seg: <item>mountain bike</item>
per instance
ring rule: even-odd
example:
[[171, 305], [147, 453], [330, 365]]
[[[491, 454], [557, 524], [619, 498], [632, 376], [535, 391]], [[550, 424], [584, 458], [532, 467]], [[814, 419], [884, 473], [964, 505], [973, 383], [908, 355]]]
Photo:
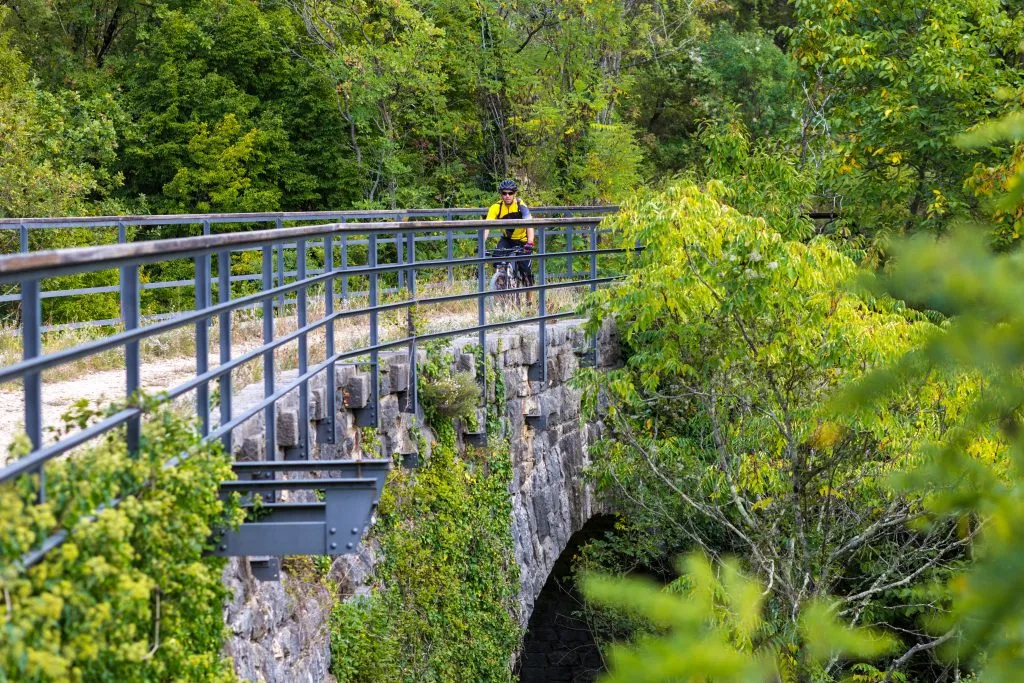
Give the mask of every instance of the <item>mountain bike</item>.
[[502, 260], [494, 263], [495, 271], [490, 281], [490, 291], [501, 293], [490, 296], [493, 306], [500, 307], [519, 306], [522, 294], [518, 291], [521, 287], [525, 286], [515, 262], [511, 257], [521, 256], [528, 253], [524, 248], [518, 248], [511, 249], [496, 249], [486, 252], [487, 256], [503, 258], [508, 257], [508, 260]]

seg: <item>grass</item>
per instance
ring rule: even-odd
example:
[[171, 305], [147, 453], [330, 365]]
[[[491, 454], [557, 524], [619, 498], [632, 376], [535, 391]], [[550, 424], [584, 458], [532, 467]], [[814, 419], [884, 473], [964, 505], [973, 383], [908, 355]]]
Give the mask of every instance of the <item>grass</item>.
[[[454, 330], [478, 324], [478, 310], [476, 298], [435, 303], [418, 301], [416, 311], [420, 334]], [[196, 352], [195, 325], [184, 326], [140, 340], [140, 353], [144, 367], [155, 360], [184, 359], [194, 357]], [[124, 347], [117, 347], [65, 363], [44, 372], [44, 383], [50, 383], [78, 379], [98, 372], [124, 369]], [[233, 311], [231, 326], [233, 358], [263, 344], [262, 316], [258, 310]], [[120, 329], [107, 327], [45, 332], [42, 340], [44, 354], [73, 348], [115, 333]], [[369, 344], [369, 314], [337, 319], [334, 324], [335, 350], [362, 348]], [[408, 306], [380, 313], [378, 317], [379, 340], [384, 342], [408, 336]], [[0, 366], [12, 365], [22, 359], [21, 330], [9, 325], [0, 327]], [[546, 295], [548, 312], [572, 311], [580, 303], [585, 285], [550, 290]], [[476, 292], [476, 282], [469, 280], [418, 285], [418, 297], [439, 297]], [[536, 297], [532, 308], [523, 303], [520, 307], [488, 305], [487, 322], [499, 322], [537, 315]], [[262, 380], [263, 368], [262, 358], [257, 358], [231, 371], [234, 387], [243, 387]], [[308, 361], [311, 366], [326, 359], [326, 330], [322, 326], [307, 335]], [[275, 370], [282, 371], [298, 368], [298, 341], [294, 340], [275, 349]], [[274, 334], [279, 337], [297, 329], [296, 306], [275, 307]], [[310, 288], [307, 304], [307, 323], [323, 319], [325, 309], [323, 289]], [[219, 320], [214, 319], [209, 331], [210, 368], [217, 366], [220, 334]], [[349, 299], [336, 305], [336, 310], [355, 309], [367, 306], [367, 298], [363, 296]], [[381, 303], [395, 303], [407, 300], [406, 291], [381, 296]], [[20, 382], [0, 383], [0, 391], [14, 391], [20, 388]]]

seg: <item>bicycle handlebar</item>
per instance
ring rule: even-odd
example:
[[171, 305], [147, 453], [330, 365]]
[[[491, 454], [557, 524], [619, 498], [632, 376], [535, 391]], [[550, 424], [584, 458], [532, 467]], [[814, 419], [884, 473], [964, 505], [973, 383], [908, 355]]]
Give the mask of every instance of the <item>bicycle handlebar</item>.
[[497, 257], [516, 256], [525, 255], [529, 253], [527, 250], [521, 247], [511, 248], [512, 249], [507, 248], [501, 249], [497, 248], [485, 251], [485, 255], [489, 257]]

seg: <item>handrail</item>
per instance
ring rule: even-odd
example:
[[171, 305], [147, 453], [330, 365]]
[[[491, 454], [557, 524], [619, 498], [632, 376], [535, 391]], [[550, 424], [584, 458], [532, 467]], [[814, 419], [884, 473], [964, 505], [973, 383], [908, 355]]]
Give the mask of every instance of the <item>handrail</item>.
[[[335, 378], [335, 366], [345, 361], [369, 369], [372, 419], [375, 423], [381, 351], [407, 347], [410, 361], [410, 402], [416, 404], [416, 346], [428, 340], [474, 333], [485, 350], [488, 331], [519, 325], [536, 325], [541, 357], [536, 370], [544, 382], [547, 374], [546, 324], [575, 313], [571, 310], [549, 310], [546, 293], [563, 288], [594, 289], [612, 284], [621, 273], [597, 265], [626, 250], [601, 243], [600, 216], [522, 220], [380, 221], [365, 223], [331, 223], [0, 256], [0, 282], [16, 284], [22, 301], [24, 359], [0, 369], [0, 382], [21, 380], [25, 406], [25, 429], [33, 449], [25, 457], [0, 468], [0, 484], [28, 474], [38, 474], [38, 500], [46, 500], [45, 464], [119, 428], [131, 452], [138, 447], [143, 411], [132, 399], [140, 384], [140, 342], [173, 329], [193, 326], [196, 350], [195, 373], [166, 391], [171, 398], [194, 393], [196, 412], [204, 440], [220, 439], [230, 452], [233, 432], [240, 424], [262, 413], [264, 428], [264, 457], [279, 460], [275, 432], [277, 404], [284, 396], [298, 392], [300, 454], [310, 458], [310, 382], [320, 374]], [[123, 348], [126, 366], [125, 407], [97, 423], [47, 444], [43, 438], [42, 390], [43, 372], [113, 348]], [[123, 329], [57, 352], [43, 354], [40, 281], [50, 276], [119, 269]], [[487, 255], [482, 231], [531, 225], [537, 235], [537, 251], [516, 258], [534, 263], [538, 281], [520, 291], [536, 296], [538, 303], [516, 310], [516, 318], [495, 320], [489, 305], [496, 293], [487, 289], [488, 266], [504, 258]], [[195, 307], [148, 326], [140, 326], [140, 264], [191, 258], [195, 273]], [[476, 301], [474, 322], [448, 330], [415, 329], [410, 315], [407, 329], [396, 339], [381, 339], [378, 316], [390, 311]], [[449, 240], [454, 233], [475, 233], [473, 255], [417, 258], [417, 236], [426, 232], [443, 233]], [[232, 373], [243, 364], [263, 358], [264, 389], [261, 401], [235, 409]], [[263, 344], [239, 353], [231, 349], [232, 312], [253, 307], [263, 319]], [[243, 290], [240, 296], [232, 296], [231, 254], [255, 250], [262, 254], [258, 291]], [[342, 320], [368, 320], [369, 344], [359, 340], [357, 348], [342, 348], [334, 338], [334, 324]], [[422, 279], [444, 280], [443, 271], [474, 274], [472, 291], [423, 291]], [[276, 372], [275, 350], [293, 343], [299, 349], [295, 376], [283, 381]], [[345, 239], [361, 235], [367, 247], [361, 262], [337, 264], [335, 258]], [[41, 547], [23, 555], [22, 567], [36, 562], [68, 535], [56, 529]], [[325, 398], [331, 433], [340, 398], [334, 381], [325, 381]], [[216, 321], [221, 327], [219, 364], [209, 364], [209, 327]], [[293, 262], [290, 279], [276, 278], [275, 260], [286, 252]], [[381, 301], [381, 283], [385, 276], [405, 295], [397, 300]], [[275, 331], [274, 317], [295, 317], [295, 329], [279, 335]], [[359, 278], [365, 288], [356, 298], [343, 286], [347, 278]], [[308, 339], [315, 332], [322, 338], [321, 351], [311, 360]], [[219, 420], [214, 421], [210, 383], [220, 391]], [[322, 314], [308, 321], [310, 299], [320, 299]], [[566, 272], [551, 273], [551, 262], [565, 262]], [[380, 259], [384, 243], [389, 260]], [[293, 295], [287, 307], [278, 304]], [[216, 303], [210, 292], [218, 286]], [[489, 380], [485, 363], [484, 389]]]
[[[0, 218], [0, 229], [15, 229], [21, 226], [37, 228], [84, 227], [116, 227], [120, 225], [163, 225], [241, 223], [284, 221], [333, 220], [339, 219], [374, 220], [397, 216], [435, 217], [452, 216], [486, 215], [488, 208], [474, 207], [454, 207], [448, 208], [282, 212], [230, 213], [101, 216], [63, 217], [19, 217]], [[545, 206], [531, 207], [531, 212], [540, 214], [555, 213], [612, 213], [618, 210], [617, 205], [574, 205], [570, 206]]]
[[[480, 207], [455, 207], [449, 208], [287, 212], [108, 216], [60, 218], [49, 217], [27, 218], [0, 218], [0, 234], [9, 231], [17, 232], [19, 238], [15, 253], [41, 253], [43, 249], [33, 250], [29, 233], [43, 229], [80, 228], [92, 229], [117, 228], [116, 244], [143, 242], [130, 229], [183, 225], [201, 226], [203, 236], [213, 235], [212, 225], [233, 224], [228, 234], [262, 232], [267, 229], [252, 230], [254, 224], [271, 223], [270, 229], [283, 229], [286, 223], [329, 221], [333, 223], [365, 225], [364, 221], [375, 223], [426, 221], [430, 219], [459, 220], [467, 224], [486, 215], [487, 209]], [[43, 331], [116, 325], [120, 321], [105, 313], [70, 319], [67, 313], [76, 307], [67, 303], [55, 305], [54, 300], [112, 294], [118, 289], [102, 279], [94, 283], [77, 283], [71, 288], [62, 288], [61, 282], [50, 282], [41, 287], [41, 297], [49, 302], [45, 312], [50, 316], [50, 306], [58, 305], [63, 313], [55, 320], [48, 320]], [[536, 217], [591, 215], [601, 216], [618, 210], [614, 205], [592, 206], [544, 206], [531, 209]], [[149, 272], [139, 286], [143, 291], [172, 290], [194, 286], [196, 281]], [[417, 244], [445, 240], [448, 258], [454, 256], [456, 245], [473, 236], [465, 231], [453, 231], [444, 236], [425, 234], [413, 238]], [[8, 313], [14, 313], [21, 300], [20, 294], [0, 288], [0, 310], [5, 306]], [[277, 282], [282, 282], [296, 274], [287, 269], [283, 248], [275, 252]], [[365, 239], [348, 240], [342, 236], [341, 257], [343, 265], [348, 259], [349, 249], [366, 247]], [[143, 316], [144, 320], [159, 320], [173, 309], [165, 304]], [[231, 275], [230, 283], [253, 281], [259, 277], [249, 271]], [[406, 245], [393, 237], [383, 239], [398, 251], [400, 260]], [[165, 296], [173, 300], [181, 296], [169, 291]], [[165, 245], [178, 238], [160, 238]], [[109, 245], [79, 247], [90, 250]], [[95, 307], [87, 305], [81, 309], [96, 311]], [[455, 274], [449, 269], [449, 283]], [[347, 294], [347, 278], [342, 285]]]
[[462, 230], [497, 229], [526, 226], [597, 225], [602, 219], [597, 217], [551, 218], [524, 220], [486, 220], [379, 222], [353, 225], [337, 223], [167, 239], [33, 252], [0, 257], [0, 283], [11, 282], [28, 273], [39, 279], [91, 270], [90, 266], [105, 265], [107, 269], [127, 264], [138, 264], [188, 257], [206, 251], [262, 246], [270, 242], [291, 242], [295, 240], [323, 237], [327, 235], [441, 231], [455, 229]]

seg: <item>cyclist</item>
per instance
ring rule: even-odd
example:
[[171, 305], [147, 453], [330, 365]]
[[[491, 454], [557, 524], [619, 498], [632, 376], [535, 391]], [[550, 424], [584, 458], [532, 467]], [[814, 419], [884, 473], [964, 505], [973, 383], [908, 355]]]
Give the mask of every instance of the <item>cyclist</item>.
[[[526, 204], [517, 199], [518, 184], [513, 180], [508, 179], [502, 181], [498, 187], [500, 195], [499, 201], [490, 207], [486, 219], [490, 220], [507, 219], [531, 219], [531, 214]], [[509, 229], [504, 229], [497, 245], [499, 249], [521, 249], [527, 253], [533, 252], [535, 233], [533, 226], [526, 226]], [[533, 285], [534, 281], [532, 273], [532, 260], [520, 260], [515, 263], [522, 282], [527, 286]], [[484, 229], [484, 242], [486, 243], [490, 230]], [[528, 301], [533, 299], [528, 292]]]

